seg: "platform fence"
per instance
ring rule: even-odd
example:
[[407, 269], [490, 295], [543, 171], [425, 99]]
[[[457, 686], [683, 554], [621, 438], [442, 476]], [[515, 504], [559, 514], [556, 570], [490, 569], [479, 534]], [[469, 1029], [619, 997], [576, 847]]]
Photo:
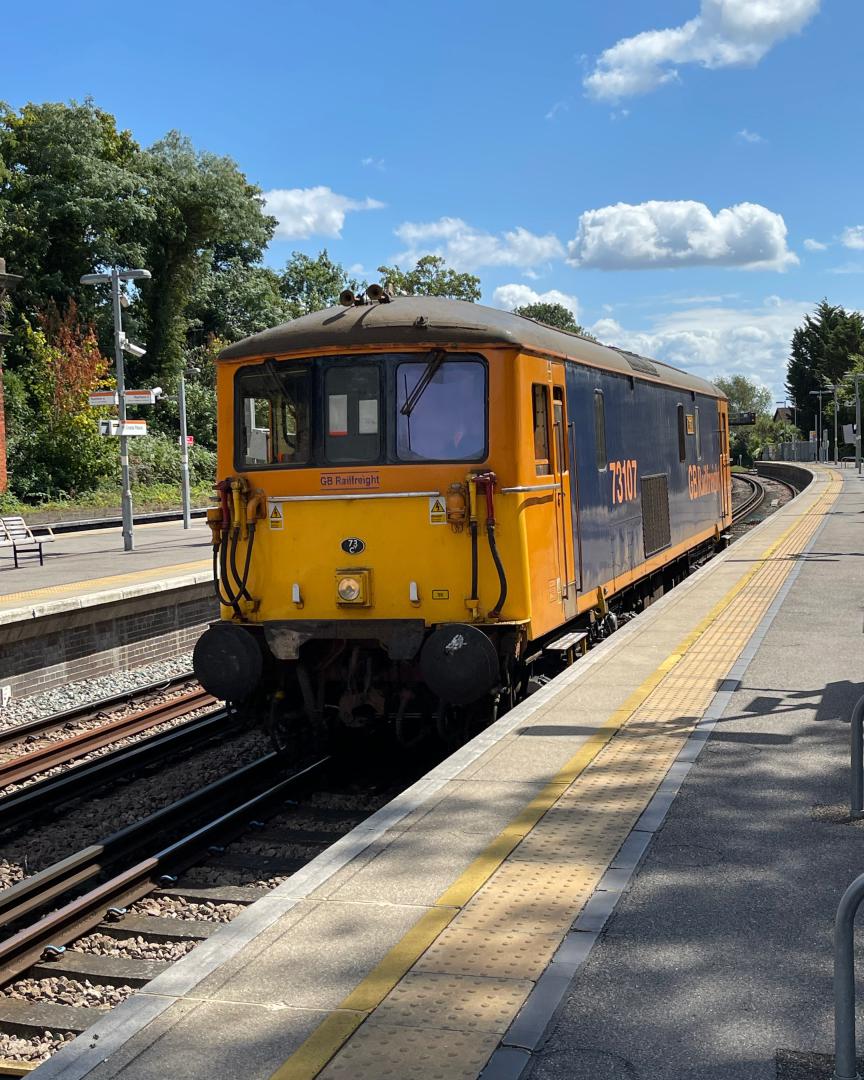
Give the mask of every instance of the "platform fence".
[[808, 441], [799, 440], [766, 445], [762, 449], [761, 460], [772, 461], [783, 461], [808, 462], [817, 460], [817, 445]]

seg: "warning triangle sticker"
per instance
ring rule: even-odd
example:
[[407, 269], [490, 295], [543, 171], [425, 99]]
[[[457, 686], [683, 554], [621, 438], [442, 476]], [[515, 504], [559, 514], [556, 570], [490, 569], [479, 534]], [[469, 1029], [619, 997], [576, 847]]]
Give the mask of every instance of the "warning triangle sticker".
[[281, 513], [278, 506], [274, 506], [270, 515], [271, 519], [277, 519], [281, 517]]
[[440, 499], [436, 499], [431, 509], [430, 513], [445, 513], [445, 508]]

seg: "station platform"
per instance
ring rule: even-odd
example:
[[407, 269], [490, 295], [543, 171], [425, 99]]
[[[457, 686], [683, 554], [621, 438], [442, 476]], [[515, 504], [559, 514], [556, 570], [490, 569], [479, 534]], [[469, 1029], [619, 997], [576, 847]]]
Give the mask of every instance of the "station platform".
[[211, 564], [210, 531], [202, 520], [193, 520], [190, 530], [184, 530], [181, 522], [137, 525], [134, 530], [135, 549], [130, 552], [123, 551], [122, 531], [115, 527], [79, 533], [61, 533], [44, 545], [44, 565], [40, 565], [38, 555], [31, 552], [19, 554], [19, 567], [15, 569], [11, 547], [0, 547], [0, 624], [10, 619], [10, 613], [65, 602], [104, 602], [104, 593], [117, 593], [121, 598], [137, 586], [150, 587], [170, 579], [201, 575], [209, 578]]
[[831, 926], [839, 894], [861, 868], [861, 832], [843, 815], [848, 782], [848, 718], [864, 679], [861, 632], [863, 486], [857, 476], [815, 465], [810, 487], [735, 544], [138, 992], [32, 1074], [40, 1080], [272, 1077], [276, 1080], [427, 1080], [543, 1078], [816, 1080], [831, 1048]]

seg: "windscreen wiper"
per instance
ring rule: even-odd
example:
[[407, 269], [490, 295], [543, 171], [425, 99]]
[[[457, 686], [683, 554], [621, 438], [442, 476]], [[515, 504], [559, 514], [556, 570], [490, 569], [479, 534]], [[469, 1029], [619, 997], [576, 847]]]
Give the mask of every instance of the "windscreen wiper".
[[400, 414], [410, 417], [423, 394], [446, 358], [447, 353], [443, 350], [432, 350], [423, 373], [409, 396], [401, 407]]

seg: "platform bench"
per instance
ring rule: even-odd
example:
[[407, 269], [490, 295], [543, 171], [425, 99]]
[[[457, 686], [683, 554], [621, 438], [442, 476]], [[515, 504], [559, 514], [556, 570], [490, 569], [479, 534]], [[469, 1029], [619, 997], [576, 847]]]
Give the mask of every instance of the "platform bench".
[[30, 552], [38, 553], [40, 561], [40, 566], [44, 565], [43, 543], [54, 541], [54, 535], [49, 525], [36, 527], [45, 530], [45, 535], [34, 535], [32, 530], [20, 516], [0, 517], [0, 543], [4, 546], [12, 545], [15, 569], [19, 567], [19, 552], [23, 553]]

